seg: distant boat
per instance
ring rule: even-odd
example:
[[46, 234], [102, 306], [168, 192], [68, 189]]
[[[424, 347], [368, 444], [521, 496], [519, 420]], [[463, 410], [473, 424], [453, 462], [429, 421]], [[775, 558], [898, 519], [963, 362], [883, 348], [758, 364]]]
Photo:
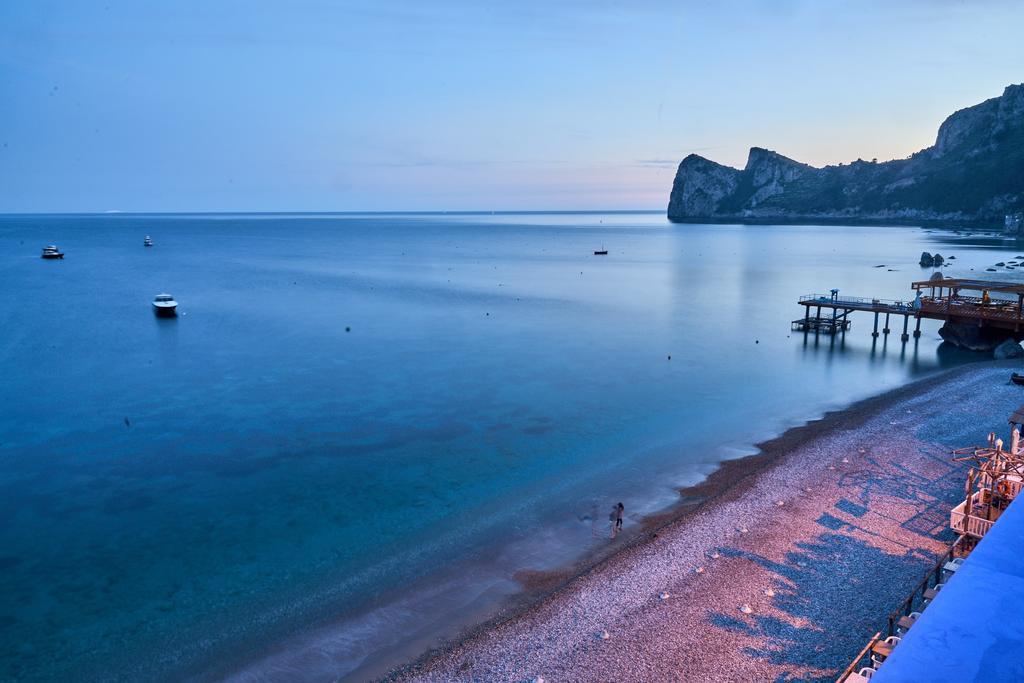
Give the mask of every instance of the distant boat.
[[41, 255], [43, 259], [63, 259], [64, 255], [55, 245], [46, 245], [42, 250], [42, 255]]
[[608, 251], [605, 249], [600, 249], [602, 250], [597, 250], [593, 251], [594, 255], [608, 255]]
[[1012, 373], [1011, 377], [1011, 381], [1015, 384], [1024, 386], [1024, 375], [1016, 373]]
[[153, 241], [151, 237], [147, 235], [144, 239], [144, 246], [147, 247], [152, 247], [153, 245]]
[[176, 311], [177, 303], [170, 294], [158, 294], [154, 299], [152, 303], [156, 315], [160, 317], [172, 317], [176, 316]]

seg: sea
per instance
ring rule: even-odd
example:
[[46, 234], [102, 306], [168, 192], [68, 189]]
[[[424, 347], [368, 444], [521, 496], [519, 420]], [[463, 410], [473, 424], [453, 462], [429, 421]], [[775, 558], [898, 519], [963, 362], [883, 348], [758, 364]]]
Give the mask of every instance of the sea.
[[[623, 502], [626, 532], [680, 500], [679, 489], [702, 481], [724, 461], [756, 453], [756, 444], [829, 411], [979, 357], [941, 344], [936, 322], [924, 321], [921, 338], [900, 343], [901, 320], [892, 319], [893, 334], [871, 338], [872, 317], [855, 312], [850, 332], [834, 337], [794, 332], [801, 296], [816, 293], [912, 300], [911, 282], [933, 275], [917, 263], [923, 250], [947, 256], [946, 275], [993, 276], [986, 268], [1014, 259], [1024, 246], [995, 234], [956, 227], [670, 224], [661, 212], [0, 215], [0, 680], [247, 681], [369, 680], [512, 605], [522, 596], [522, 577], [561, 569], [615, 543], [608, 511]], [[150, 302], [162, 292], [178, 300], [177, 318], [156, 318]], [[48, 243], [65, 252], [63, 261], [39, 258]], [[1004, 265], [1000, 279], [1022, 279]]]

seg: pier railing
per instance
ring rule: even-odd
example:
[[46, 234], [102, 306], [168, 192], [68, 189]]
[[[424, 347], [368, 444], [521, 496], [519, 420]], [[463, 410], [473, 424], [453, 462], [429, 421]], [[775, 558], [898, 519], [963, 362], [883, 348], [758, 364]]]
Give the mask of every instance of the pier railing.
[[833, 309], [845, 309], [940, 319], [956, 318], [1001, 323], [1003, 327], [1008, 327], [1012, 324], [1014, 328], [1024, 325], [1024, 312], [1019, 302], [994, 297], [987, 300], [977, 297], [962, 296], [948, 297], [923, 296], [918, 304], [912, 301], [845, 296], [834, 298], [827, 294], [812, 293], [799, 296], [798, 303], [808, 307], [817, 306]]
[[1022, 317], [1017, 302], [1004, 299], [992, 299], [988, 302], [984, 302], [981, 298], [957, 296], [951, 299], [947, 297], [922, 297], [921, 313], [946, 316], [957, 316], [970, 318], [1009, 321], [1021, 321]]
[[815, 303], [836, 303], [840, 304], [849, 303], [855, 304], [859, 306], [901, 306], [908, 305], [903, 301], [898, 301], [895, 299], [874, 299], [867, 297], [851, 297], [847, 296], [841, 297], [835, 299], [827, 294], [806, 294], [800, 297], [800, 303], [807, 301]]

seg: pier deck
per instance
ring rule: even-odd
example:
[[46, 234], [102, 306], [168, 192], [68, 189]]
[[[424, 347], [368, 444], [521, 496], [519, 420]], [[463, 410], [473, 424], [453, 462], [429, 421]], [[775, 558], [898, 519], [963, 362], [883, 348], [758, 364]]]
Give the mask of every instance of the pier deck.
[[[860, 311], [874, 313], [874, 328], [871, 336], [878, 337], [879, 316], [885, 315], [883, 333], [888, 335], [891, 315], [904, 316], [902, 340], [907, 341], [909, 321], [912, 316], [916, 321], [914, 336], [920, 337], [920, 320], [924, 318], [994, 327], [1020, 332], [1024, 325], [1024, 283], [953, 278], [912, 282], [911, 287], [916, 296], [908, 300], [899, 300], [841, 296], [836, 289], [830, 294], [812, 294], [801, 296], [797, 302], [805, 307], [804, 318], [792, 321], [792, 329], [809, 332], [832, 334], [850, 329], [850, 313]], [[822, 315], [823, 310], [832, 314]]]

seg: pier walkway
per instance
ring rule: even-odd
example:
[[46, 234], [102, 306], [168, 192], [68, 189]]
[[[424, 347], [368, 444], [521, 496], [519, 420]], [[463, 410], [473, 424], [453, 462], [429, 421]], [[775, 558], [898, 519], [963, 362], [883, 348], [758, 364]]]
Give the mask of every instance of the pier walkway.
[[882, 334], [890, 333], [890, 320], [892, 316], [903, 316], [902, 341], [909, 340], [909, 320], [913, 317], [916, 322], [913, 337], [920, 337], [920, 322], [922, 318], [1000, 328], [1020, 332], [1024, 325], [1024, 283], [952, 278], [911, 282], [915, 297], [909, 300], [901, 300], [840, 296], [837, 289], [828, 294], [812, 294], [801, 296], [797, 303], [805, 307], [805, 317], [792, 321], [793, 329], [806, 332], [833, 334], [846, 331], [851, 327], [850, 314], [859, 311], [874, 313], [873, 337], [878, 337], [880, 316], [885, 315]]

